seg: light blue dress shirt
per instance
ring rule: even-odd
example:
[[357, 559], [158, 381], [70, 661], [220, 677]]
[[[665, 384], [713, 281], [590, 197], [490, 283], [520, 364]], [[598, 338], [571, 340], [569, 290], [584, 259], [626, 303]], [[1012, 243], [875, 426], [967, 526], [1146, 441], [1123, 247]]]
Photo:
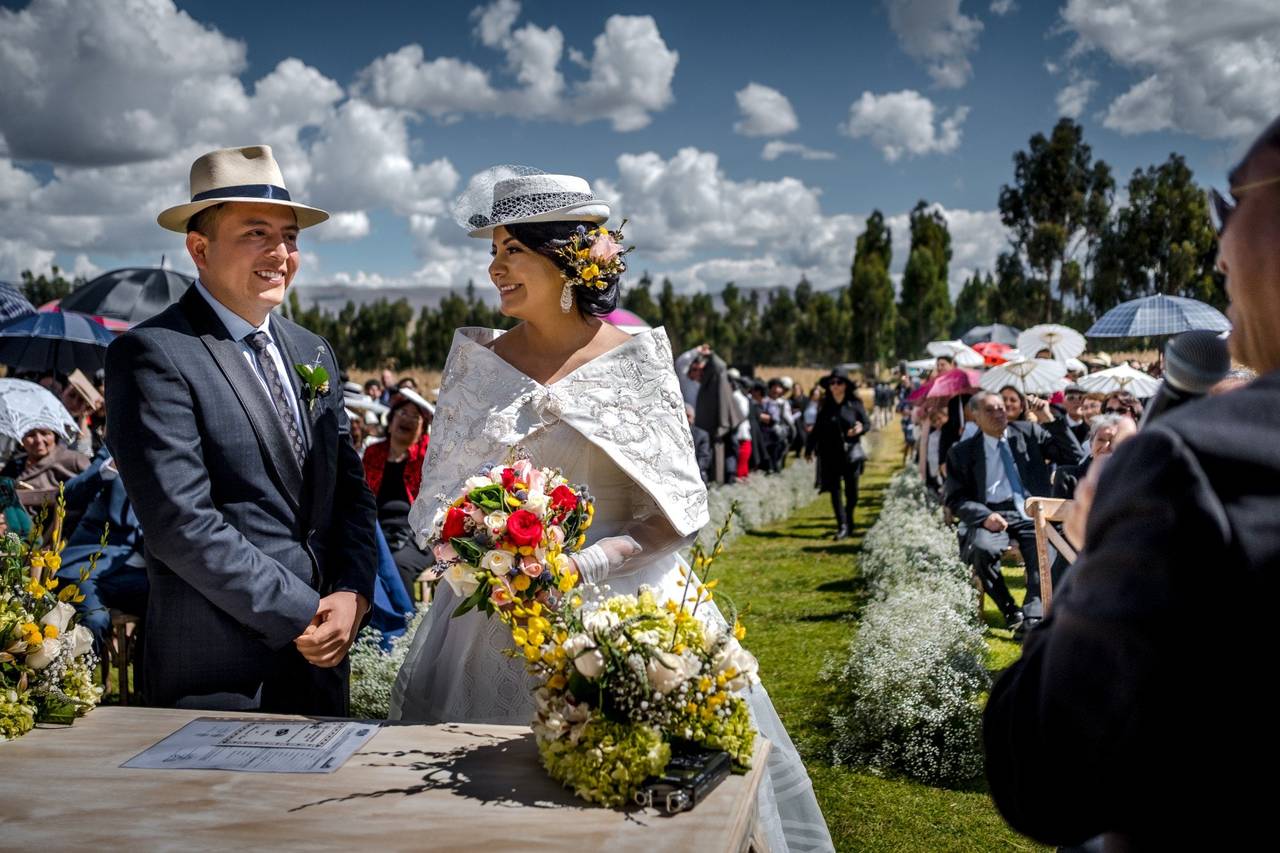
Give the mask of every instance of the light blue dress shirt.
[[306, 433], [301, 419], [300, 404], [296, 394], [291, 393], [293, 386], [290, 378], [292, 369], [286, 362], [281, 349], [272, 335], [269, 318], [260, 326], [254, 326], [218, 301], [197, 277], [195, 285], [198, 292], [211, 307], [231, 337], [237, 341], [245, 359], [258, 379], [269, 400], [274, 400], [267, 378], [263, 373], [254, 350], [245, 338], [257, 331], [264, 331], [270, 341], [267, 351], [278, 372], [300, 435], [305, 437]]

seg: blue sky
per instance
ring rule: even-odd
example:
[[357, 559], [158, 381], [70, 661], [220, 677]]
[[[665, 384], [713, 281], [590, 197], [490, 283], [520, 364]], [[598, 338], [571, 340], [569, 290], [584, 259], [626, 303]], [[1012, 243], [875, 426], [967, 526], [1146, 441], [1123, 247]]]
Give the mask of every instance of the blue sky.
[[[995, 210], [999, 186], [1012, 178], [1011, 155], [1067, 112], [1082, 121], [1088, 141], [1123, 183], [1133, 170], [1182, 152], [1202, 182], [1220, 179], [1280, 99], [1280, 6], [1268, 0], [1200, 4], [1186, 0], [1067, 0], [1055, 3], [957, 0], [864, 0], [850, 3], [668, 2], [574, 4], [504, 0], [476, 4], [173, 2], [169, 0], [37, 0], [0, 4], [0, 278], [53, 263], [84, 273], [168, 255], [184, 269], [180, 240], [153, 225], [158, 209], [183, 200], [187, 165], [202, 149], [271, 141], [292, 189], [344, 216], [308, 235], [301, 284], [440, 287], [483, 278], [484, 250], [448, 222], [447, 204], [475, 171], [496, 163], [519, 163], [583, 175], [616, 203], [638, 247], [632, 266], [670, 276], [680, 288], [717, 290], [729, 277], [749, 286], [792, 284], [803, 273], [820, 286], [842, 285], [865, 215], [878, 207], [902, 234], [906, 214], [919, 198], [941, 205], [956, 239], [952, 286], [974, 269], [987, 269], [1006, 240]], [[765, 160], [765, 145], [805, 146], [813, 160], [790, 152]], [[753, 82], [760, 97], [740, 105], [738, 94]], [[795, 119], [778, 119], [777, 99], [784, 99]], [[751, 104], [773, 105], [752, 122]]]

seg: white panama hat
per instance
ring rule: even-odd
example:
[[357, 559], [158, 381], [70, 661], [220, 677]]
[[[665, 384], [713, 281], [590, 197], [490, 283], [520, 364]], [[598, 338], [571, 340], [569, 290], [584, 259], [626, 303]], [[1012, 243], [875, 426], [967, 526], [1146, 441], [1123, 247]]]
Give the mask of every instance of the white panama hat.
[[323, 222], [330, 217], [325, 211], [293, 201], [285, 186], [282, 174], [268, 145], [256, 145], [238, 148], [220, 149], [203, 155], [193, 163], [190, 173], [191, 202], [172, 207], [159, 214], [156, 222], [165, 229], [185, 234], [190, 218], [204, 209], [226, 202], [267, 203], [290, 207], [294, 210], [299, 228], [306, 228]]
[[492, 167], [474, 176], [461, 196], [454, 202], [452, 212], [457, 222], [473, 237], [489, 237], [495, 227], [519, 223], [559, 221], [579, 221], [601, 224], [607, 221], [611, 212], [608, 202], [595, 197], [588, 182], [577, 176], [548, 174], [526, 166], [505, 165]]

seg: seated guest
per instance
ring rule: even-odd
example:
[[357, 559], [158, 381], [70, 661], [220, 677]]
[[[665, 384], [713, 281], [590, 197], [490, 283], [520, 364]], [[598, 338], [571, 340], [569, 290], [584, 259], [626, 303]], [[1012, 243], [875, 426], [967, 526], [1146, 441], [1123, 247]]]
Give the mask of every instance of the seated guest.
[[[66, 447], [62, 442], [62, 425], [49, 422], [33, 426], [20, 440], [24, 452], [11, 460], [3, 475], [15, 479], [20, 498], [25, 506], [39, 506], [55, 500], [59, 486], [87, 469], [90, 464], [89, 456]], [[68, 527], [73, 527], [74, 519], [69, 515]]]
[[79, 432], [74, 440], [67, 445], [73, 450], [92, 456], [101, 445], [101, 438], [95, 431], [95, 417], [103, 407], [103, 397], [88, 377], [79, 370], [75, 370], [68, 377], [66, 386], [62, 392], [61, 401], [71, 416], [75, 419]]
[[0, 519], [3, 519], [6, 533], [12, 532], [25, 541], [32, 531], [32, 520], [20, 502], [14, 481], [8, 477], [0, 477]]
[[1000, 389], [999, 393], [1004, 403], [1007, 416], [1009, 421], [1033, 421], [1028, 411], [1026, 396], [1022, 392], [1013, 386], [1007, 385]]
[[[968, 409], [981, 432], [954, 445], [947, 456], [947, 473], [944, 501], [961, 524], [961, 557], [972, 566], [1017, 637], [1042, 617], [1034, 524], [1023, 507], [1027, 497], [1051, 495], [1048, 462], [1071, 466], [1081, 461], [1083, 455], [1061, 419], [1042, 425], [1025, 422], [1009, 422], [1001, 395], [986, 391], [979, 391], [969, 400]], [[1000, 560], [1012, 537], [1017, 540], [1026, 568], [1026, 596], [1021, 610], [1016, 605], [1000, 572]]]
[[1088, 443], [1089, 455], [1084, 461], [1077, 465], [1059, 466], [1054, 475], [1053, 498], [1072, 499], [1079, 481], [1084, 478], [1093, 460], [1109, 455], [1117, 445], [1137, 433], [1137, 426], [1133, 420], [1125, 416], [1117, 414], [1103, 414], [1095, 417], [1091, 422], [1091, 430]]
[[[96, 648], [100, 649], [111, 627], [109, 609], [113, 608], [138, 616], [145, 616], [149, 586], [142, 549], [142, 531], [108, 448], [103, 446], [85, 471], [65, 483], [64, 492], [67, 509], [81, 515], [81, 519], [69, 536], [57, 576], [63, 584], [76, 583], [85, 599], [75, 605], [82, 621], [94, 634]], [[94, 556], [99, 554], [92, 572], [82, 581], [81, 572], [88, 569]], [[105, 530], [107, 538], [104, 546], [101, 541]]]
[[1064, 392], [1064, 406], [1068, 429], [1083, 447], [1088, 441], [1090, 433], [1090, 426], [1087, 416], [1083, 413], [1084, 405], [1087, 399], [1087, 392], [1077, 384], [1073, 383], [1068, 385]]
[[[429, 444], [429, 427], [434, 415], [434, 406], [411, 389], [401, 388], [391, 400], [386, 438], [368, 445], [363, 456], [366, 481], [376, 500], [379, 521], [388, 542], [399, 539], [389, 527], [407, 523], [408, 508], [417, 496], [421, 483], [422, 464]], [[394, 549], [394, 558], [406, 589], [412, 590], [420, 573], [434, 562], [430, 556], [421, 551], [410, 537], [401, 548]], [[403, 520], [398, 510], [393, 517], [388, 517], [385, 510], [390, 505], [403, 506]]]
[[928, 416], [930, 429], [928, 434], [926, 452], [926, 485], [935, 496], [940, 497], [945, 478], [944, 469], [944, 460], [941, 459], [940, 450], [942, 434], [941, 429], [947, 422], [949, 415], [946, 407], [940, 406], [931, 410]]

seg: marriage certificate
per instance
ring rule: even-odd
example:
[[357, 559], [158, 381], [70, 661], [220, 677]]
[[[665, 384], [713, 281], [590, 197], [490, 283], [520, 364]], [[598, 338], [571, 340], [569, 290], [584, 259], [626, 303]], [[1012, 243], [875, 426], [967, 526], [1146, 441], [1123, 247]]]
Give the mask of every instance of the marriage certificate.
[[259, 719], [200, 717], [188, 723], [180, 729], [123, 764], [123, 768], [146, 769], [199, 769], [278, 773], [332, 773], [378, 732], [377, 723], [342, 721], [324, 722], [282, 719]]

